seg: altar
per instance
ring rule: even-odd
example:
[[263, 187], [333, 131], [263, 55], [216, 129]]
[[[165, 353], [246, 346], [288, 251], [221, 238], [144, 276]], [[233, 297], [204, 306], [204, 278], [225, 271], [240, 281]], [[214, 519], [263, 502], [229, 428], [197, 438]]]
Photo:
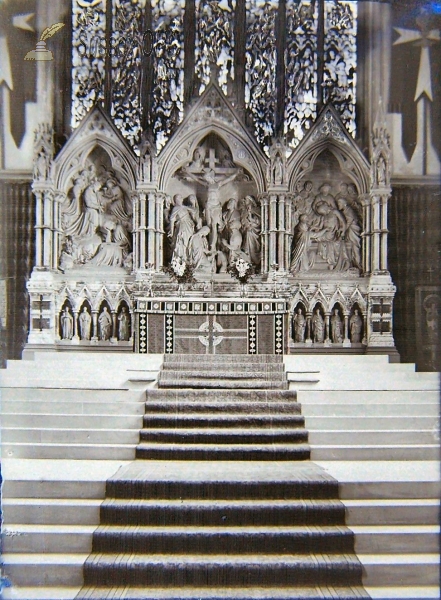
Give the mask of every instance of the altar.
[[284, 354], [287, 344], [285, 336], [288, 313], [288, 305], [284, 300], [258, 299], [196, 298], [189, 297], [180, 299], [160, 298], [138, 298], [136, 302], [136, 328], [135, 351], [141, 353], [182, 354]]

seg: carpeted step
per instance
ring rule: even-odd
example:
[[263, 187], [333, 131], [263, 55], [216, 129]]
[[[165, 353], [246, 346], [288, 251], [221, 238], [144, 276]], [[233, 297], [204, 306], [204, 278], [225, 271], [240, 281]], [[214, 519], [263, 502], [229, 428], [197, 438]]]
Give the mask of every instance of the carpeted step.
[[257, 414], [253, 415], [235, 414], [231, 414], [225, 413], [221, 415], [208, 413], [194, 414], [162, 414], [158, 415], [149, 413], [144, 416], [143, 422], [145, 430], [150, 429], [164, 428], [183, 429], [194, 428], [201, 429], [212, 428], [216, 429], [223, 428], [233, 429], [256, 428], [266, 428], [270, 429], [279, 427], [292, 428], [304, 428], [304, 418], [298, 414], [291, 415]]
[[212, 368], [208, 369], [200, 368], [189, 370], [162, 370], [159, 374], [159, 382], [164, 384], [170, 381], [185, 379], [195, 377], [202, 380], [207, 380], [216, 379], [229, 381], [255, 379], [269, 381], [287, 381], [286, 375], [283, 370], [277, 370], [276, 372], [263, 370], [260, 368], [255, 370], [230, 368], [223, 370]]
[[338, 500], [310, 499], [286, 500], [281, 499], [269, 500], [208, 500], [196, 499], [186, 500], [122, 499], [108, 498], [100, 505], [101, 523], [123, 525], [157, 525], [165, 528], [171, 525], [178, 526], [237, 526], [241, 527], [262, 525], [279, 527], [284, 526], [304, 525], [319, 526], [334, 524], [345, 525], [345, 506]]
[[363, 588], [354, 586], [340, 587], [329, 586], [289, 587], [264, 588], [260, 587], [232, 588], [224, 585], [219, 589], [195, 588], [185, 589], [181, 587], [177, 588], [170, 587], [153, 589], [132, 587], [130, 589], [126, 587], [116, 588], [112, 586], [111, 588], [95, 587], [83, 589], [77, 600], [370, 600], [370, 597]]
[[213, 371], [219, 367], [221, 373], [239, 372], [250, 373], [276, 374], [280, 376], [284, 376], [285, 372], [283, 363], [271, 363], [267, 364], [263, 363], [244, 362], [240, 360], [224, 362], [208, 362], [200, 361], [193, 363], [187, 363], [171, 362], [164, 364], [161, 369], [161, 373], [176, 372], [202, 373], [206, 371]]
[[198, 401], [194, 399], [179, 401], [174, 399], [170, 399], [166, 396], [163, 400], [154, 401], [148, 400], [146, 403], [146, 412], [158, 414], [167, 413], [181, 414], [190, 413], [230, 413], [236, 415], [243, 413], [247, 415], [261, 413], [279, 415], [300, 413], [302, 407], [294, 400], [293, 402], [271, 401], [256, 401], [248, 400], [236, 401], [228, 399], [224, 400], [205, 398]]
[[146, 389], [146, 399], [148, 404], [151, 400], [160, 402], [166, 400], [178, 402], [187, 401], [204, 402], [208, 400], [212, 402], [223, 402], [230, 401], [240, 403], [247, 401], [271, 403], [272, 402], [291, 402], [295, 407], [296, 403], [297, 394], [295, 390], [250, 390], [226, 389], [214, 391], [201, 389], [197, 390], [190, 388], [180, 388], [172, 390]]
[[289, 386], [287, 381], [277, 381], [255, 378], [242, 378], [244, 379], [226, 378], [218, 379], [214, 374], [212, 378], [188, 377], [180, 379], [178, 378], [164, 380], [160, 378], [158, 381], [158, 388], [179, 388], [183, 387], [194, 388], [232, 389], [236, 388], [251, 389], [275, 389], [288, 390]]
[[281, 550], [286, 554], [317, 552], [332, 553], [350, 553], [354, 551], [354, 535], [348, 528], [339, 526], [330, 527], [304, 526], [291, 527], [271, 526], [252, 527], [235, 526], [202, 527], [196, 526], [165, 526], [113, 526], [103, 525], [96, 530], [93, 540], [93, 552], [116, 553], [167, 554], [192, 554], [196, 555], [211, 554], [280, 554]]
[[310, 447], [306, 444], [278, 444], [274, 443], [250, 444], [241, 443], [231, 444], [201, 444], [152, 443], [141, 442], [136, 449], [136, 458], [140, 459], [161, 460], [236, 460], [240, 461], [253, 460], [270, 460], [285, 461], [306, 460], [310, 458]]
[[269, 427], [264, 429], [244, 429], [240, 428], [232, 429], [210, 429], [206, 431], [201, 431], [197, 428], [187, 429], [150, 429], [142, 430], [140, 434], [141, 444], [145, 442], [185, 444], [236, 444], [239, 442], [243, 444], [283, 443], [308, 442], [308, 432], [304, 429], [291, 429], [273, 428]]
[[184, 554], [156, 555], [128, 554], [92, 554], [86, 561], [84, 567], [85, 585], [143, 585], [147, 587], [184, 586], [220, 587], [224, 586], [281, 586], [317, 584], [329, 585], [338, 584], [344, 581], [348, 585], [357, 585], [361, 580], [362, 566], [354, 554], [328, 554], [264, 555], [244, 554], [235, 556], [214, 555], [204, 556]]
[[283, 364], [283, 355], [265, 354], [254, 355], [240, 354], [207, 354], [203, 355], [197, 354], [164, 354], [163, 367], [173, 363], [197, 365], [202, 361], [207, 364], [214, 363], [218, 364], [222, 363], [237, 362], [256, 364], [260, 363], [266, 365], [272, 363], [279, 364]]

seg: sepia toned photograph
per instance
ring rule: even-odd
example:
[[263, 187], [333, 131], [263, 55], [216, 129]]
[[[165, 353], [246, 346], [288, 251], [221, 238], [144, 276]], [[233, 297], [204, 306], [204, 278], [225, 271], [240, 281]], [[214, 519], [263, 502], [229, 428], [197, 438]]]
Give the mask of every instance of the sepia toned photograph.
[[0, 338], [1, 534], [0, 598], [11, 600], [440, 600], [440, 541], [441, 85], [441, 0], [0, 0]]

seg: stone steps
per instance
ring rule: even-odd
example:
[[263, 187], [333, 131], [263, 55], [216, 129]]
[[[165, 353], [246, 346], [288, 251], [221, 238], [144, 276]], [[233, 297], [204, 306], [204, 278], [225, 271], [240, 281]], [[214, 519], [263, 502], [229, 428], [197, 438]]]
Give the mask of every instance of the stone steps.
[[310, 459], [310, 450], [308, 444], [294, 443], [254, 443], [250, 444], [242, 443], [233, 444], [229, 443], [217, 443], [212, 443], [200, 444], [184, 442], [186, 444], [142, 442], [136, 447], [136, 458], [154, 460], [205, 460], [209, 461], [216, 460], [237, 460], [242, 461], [251, 460], [292, 461]]

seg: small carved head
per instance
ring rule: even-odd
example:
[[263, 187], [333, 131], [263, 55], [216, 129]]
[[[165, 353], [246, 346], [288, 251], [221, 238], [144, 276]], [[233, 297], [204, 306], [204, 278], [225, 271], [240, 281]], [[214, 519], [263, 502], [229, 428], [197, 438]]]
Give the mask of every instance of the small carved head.
[[176, 194], [173, 199], [174, 200], [174, 204], [179, 206], [182, 205], [183, 201], [183, 199], [182, 195], [178, 194]]

